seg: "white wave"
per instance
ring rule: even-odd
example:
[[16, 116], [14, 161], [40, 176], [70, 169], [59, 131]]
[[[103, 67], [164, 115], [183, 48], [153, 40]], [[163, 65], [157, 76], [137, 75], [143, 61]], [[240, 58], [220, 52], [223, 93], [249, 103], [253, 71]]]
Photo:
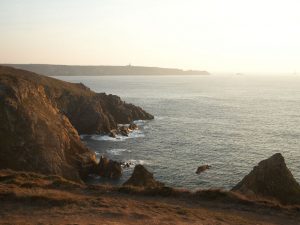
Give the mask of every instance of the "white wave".
[[109, 149], [111, 150], [106, 150], [106, 152], [111, 154], [114, 155], [120, 155], [124, 152], [132, 152], [130, 150], [124, 149]]
[[83, 134], [81, 136], [80, 134], [80, 139], [84, 139], [86, 137], [90, 135]]
[[164, 120], [166, 118], [162, 116], [157, 116], [153, 118], [156, 120]]
[[134, 121], [133, 122], [133, 123], [139, 126], [143, 126], [145, 124], [145, 120], [136, 120]]
[[135, 138], [141, 138], [145, 137], [144, 133], [140, 130], [135, 130], [131, 132], [130, 132], [128, 136], [116, 135], [116, 138], [111, 137], [107, 135], [91, 135], [91, 139], [99, 141], [125, 141], [126, 139]]
[[149, 129], [149, 126], [146, 125], [142, 128], [146, 129]]
[[117, 124], [118, 127], [122, 127], [123, 126], [127, 127], [131, 124]]
[[131, 162], [133, 166], [140, 164], [143, 165], [150, 165], [151, 163], [147, 160], [138, 160], [130, 159], [132, 160], [128, 160], [128, 162]]

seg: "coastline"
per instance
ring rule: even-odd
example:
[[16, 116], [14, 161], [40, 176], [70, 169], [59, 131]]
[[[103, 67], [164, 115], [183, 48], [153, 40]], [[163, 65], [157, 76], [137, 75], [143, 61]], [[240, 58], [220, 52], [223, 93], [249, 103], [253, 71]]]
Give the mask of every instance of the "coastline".
[[[0, 97], [2, 126], [1, 147], [0, 190], [2, 223], [26, 221], [30, 223], [45, 222], [53, 219], [56, 224], [68, 221], [78, 221], [83, 224], [102, 220], [106, 223], [123, 224], [121, 223], [138, 224], [142, 221], [152, 224], [201, 224], [242, 224], [269, 224], [297, 224], [300, 216], [300, 187], [287, 167], [282, 155], [278, 153], [261, 162], [239, 183], [234, 187], [234, 191], [226, 191], [218, 189], [200, 190], [194, 192], [169, 187], [154, 179], [153, 175], [146, 170], [136, 178], [132, 184], [126, 184], [134, 175], [121, 186], [101, 185], [89, 185], [83, 182], [89, 174], [94, 174], [111, 179], [118, 179], [122, 174], [121, 163], [101, 156], [98, 163], [94, 153], [82, 143], [79, 135], [85, 133], [113, 134], [112, 129], [116, 129], [126, 136], [131, 128], [122, 126], [119, 128], [118, 124], [128, 124], [133, 127], [132, 120], [153, 119], [154, 117], [139, 107], [124, 102], [117, 96], [93, 92], [82, 84], [74, 84], [57, 80], [28, 72], [0, 66]], [[21, 158], [17, 153], [23, 151]], [[33, 214], [32, 209], [38, 209]]]

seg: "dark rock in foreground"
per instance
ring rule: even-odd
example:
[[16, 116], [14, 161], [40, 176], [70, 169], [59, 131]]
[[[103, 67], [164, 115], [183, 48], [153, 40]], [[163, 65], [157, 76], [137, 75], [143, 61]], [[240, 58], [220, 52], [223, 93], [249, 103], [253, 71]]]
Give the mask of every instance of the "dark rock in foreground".
[[110, 178], [116, 179], [121, 177], [122, 173], [121, 163], [109, 159], [102, 156], [101, 155], [100, 160], [99, 164], [96, 167], [95, 173], [101, 177]]
[[267, 159], [262, 161], [256, 166], [253, 169], [246, 177], [231, 190], [236, 191], [243, 193], [241, 194], [259, 196], [278, 200], [284, 204], [300, 204], [300, 186], [294, 178], [290, 171], [287, 167], [284, 160], [283, 156], [279, 153], [278, 153]]
[[148, 187], [153, 188], [160, 187], [164, 186], [164, 184], [155, 180], [153, 176], [153, 174], [148, 171], [147, 171], [145, 167], [141, 165], [136, 165], [134, 169], [133, 173], [129, 179], [123, 184], [124, 186], [126, 185], [142, 187]]
[[46, 174], [56, 174], [68, 179], [78, 181], [85, 178], [96, 165], [95, 154], [83, 145], [78, 134], [104, 133], [117, 128], [117, 123], [130, 123], [134, 120], [141, 119], [150, 119], [154, 117], [147, 113], [140, 108], [124, 102], [117, 96], [94, 93], [82, 84], [73, 84], [22, 70], [0, 66], [0, 169], [8, 169], [31, 171]]

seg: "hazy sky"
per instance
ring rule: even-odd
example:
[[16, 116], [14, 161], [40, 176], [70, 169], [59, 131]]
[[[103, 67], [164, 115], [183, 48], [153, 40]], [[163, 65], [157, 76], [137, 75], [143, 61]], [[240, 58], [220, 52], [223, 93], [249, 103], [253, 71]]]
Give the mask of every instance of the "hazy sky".
[[147, 0], [0, 0], [0, 63], [41, 63], [64, 64], [99, 65], [124, 65], [129, 64], [150, 66], [173, 67], [188, 69], [204, 69], [209, 71], [248, 72], [286, 72], [291, 73], [295, 70], [300, 71], [300, 0]]

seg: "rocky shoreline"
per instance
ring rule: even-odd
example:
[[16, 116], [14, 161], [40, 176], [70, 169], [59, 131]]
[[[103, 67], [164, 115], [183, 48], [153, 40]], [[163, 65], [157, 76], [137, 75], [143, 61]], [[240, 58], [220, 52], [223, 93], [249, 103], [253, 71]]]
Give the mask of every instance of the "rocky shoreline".
[[[99, 172], [95, 154], [82, 143], [79, 136], [81, 134], [108, 134], [113, 130], [118, 128], [118, 124], [129, 124], [136, 120], [147, 120], [155, 118], [139, 107], [124, 102], [117, 96], [94, 92], [82, 84], [73, 84], [22, 70], [0, 66], [0, 142], [1, 146], [0, 157], [0, 169], [9, 169], [29, 171], [45, 174], [56, 174], [68, 179], [76, 181], [84, 180], [90, 173]], [[121, 131], [125, 134], [130, 131], [123, 128]]]
[[[100, 187], [86, 185], [84, 181], [90, 174], [94, 174], [111, 179], [119, 179], [122, 175], [122, 168], [130, 165], [125, 163], [117, 162], [102, 156], [98, 163], [94, 153], [83, 144], [79, 135], [84, 134], [106, 134], [114, 138], [118, 135], [128, 136], [134, 130], [139, 128], [132, 121], [136, 120], [150, 120], [154, 117], [139, 107], [124, 102], [117, 96], [94, 92], [82, 84], [73, 84], [33, 73], [8, 67], [0, 66], [0, 189], [0, 198], [6, 201], [10, 199], [15, 189], [27, 192], [25, 188], [60, 189], [65, 185], [69, 188], [92, 189], [103, 191]], [[278, 153], [262, 161], [230, 191], [216, 190], [203, 190], [199, 192], [192, 193], [168, 187], [154, 178], [152, 174], [143, 165], [136, 165], [132, 175], [121, 187], [112, 187], [108, 188], [114, 193], [123, 192], [136, 195], [165, 196], [169, 197], [180, 196], [193, 196], [202, 200], [207, 198], [213, 201], [221, 201], [225, 198], [240, 202], [246, 201], [257, 204], [263, 202], [268, 205], [295, 208], [297, 217], [300, 209], [300, 186], [287, 167], [282, 154]], [[197, 169], [198, 174], [211, 167], [204, 164]]]

